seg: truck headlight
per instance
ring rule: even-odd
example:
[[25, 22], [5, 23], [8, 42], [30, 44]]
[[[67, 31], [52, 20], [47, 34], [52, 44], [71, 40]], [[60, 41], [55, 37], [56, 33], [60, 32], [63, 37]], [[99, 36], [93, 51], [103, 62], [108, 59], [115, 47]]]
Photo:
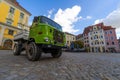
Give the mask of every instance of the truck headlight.
[[47, 38], [46, 36], [44, 39], [45, 42], [48, 42], [49, 40], [48, 36]]

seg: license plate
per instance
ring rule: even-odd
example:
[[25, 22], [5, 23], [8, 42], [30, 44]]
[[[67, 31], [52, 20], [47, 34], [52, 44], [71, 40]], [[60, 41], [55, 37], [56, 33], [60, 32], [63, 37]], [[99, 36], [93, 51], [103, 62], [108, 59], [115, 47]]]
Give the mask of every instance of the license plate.
[[51, 45], [48, 45], [48, 47], [51, 47]]

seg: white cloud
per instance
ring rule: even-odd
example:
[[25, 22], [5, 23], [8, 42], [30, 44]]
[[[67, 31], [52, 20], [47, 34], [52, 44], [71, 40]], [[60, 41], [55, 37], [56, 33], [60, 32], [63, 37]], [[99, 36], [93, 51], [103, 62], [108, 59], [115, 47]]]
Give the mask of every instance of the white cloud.
[[96, 20], [95, 23], [96, 24], [102, 22], [104, 22], [106, 26], [107, 25], [110, 25], [115, 28], [116, 28], [117, 38], [120, 37], [120, 8], [118, 9], [117, 9], [112, 12], [105, 18]]
[[92, 17], [91, 16], [87, 16], [86, 19], [92, 19]]
[[120, 28], [117, 28], [117, 30], [116, 28], [117, 38], [120, 38]]
[[48, 11], [48, 16], [46, 17], [50, 18], [54, 10], [55, 9], [52, 9]]
[[88, 20], [92, 19], [92, 16], [88, 16], [84, 17], [81, 17], [81, 20]]
[[98, 19], [96, 20], [95, 20], [94, 24], [99, 24], [97, 23], [103, 22], [103, 19]]
[[74, 33], [80, 30], [76, 29], [74, 29], [74, 23], [83, 18], [80, 16], [79, 15], [79, 14], [81, 10], [81, 7], [76, 5], [71, 8], [68, 8], [64, 10], [60, 9], [59, 9], [55, 15], [54, 20], [55, 21], [57, 22], [62, 26], [63, 30], [63, 31], [67, 32]]

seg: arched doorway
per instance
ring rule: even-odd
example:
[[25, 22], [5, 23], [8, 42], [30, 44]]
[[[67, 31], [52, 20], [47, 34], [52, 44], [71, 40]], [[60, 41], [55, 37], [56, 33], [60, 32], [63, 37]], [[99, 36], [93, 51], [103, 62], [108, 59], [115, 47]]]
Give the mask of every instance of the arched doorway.
[[9, 39], [8, 39], [4, 41], [4, 43], [3, 47], [7, 49], [12, 49], [13, 41]]

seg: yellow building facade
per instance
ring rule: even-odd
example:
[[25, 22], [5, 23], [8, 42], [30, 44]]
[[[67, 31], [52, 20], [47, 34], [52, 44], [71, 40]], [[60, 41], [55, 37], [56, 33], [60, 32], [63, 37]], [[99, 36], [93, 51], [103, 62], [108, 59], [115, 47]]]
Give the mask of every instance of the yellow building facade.
[[31, 15], [31, 13], [30, 13], [26, 10], [20, 5], [19, 4], [16, 0], [0, 0], [0, 46], [4, 47], [5, 48], [11, 49], [13, 47], [14, 43], [13, 38], [14, 40], [14, 35], [21, 31], [21, 30], [26, 29], [24, 30], [29, 30], [28, 24], [28, 20]]
[[66, 39], [66, 46], [69, 47], [70, 47], [71, 43], [75, 41], [76, 41], [76, 36], [70, 33], [66, 32], [65, 31]]

